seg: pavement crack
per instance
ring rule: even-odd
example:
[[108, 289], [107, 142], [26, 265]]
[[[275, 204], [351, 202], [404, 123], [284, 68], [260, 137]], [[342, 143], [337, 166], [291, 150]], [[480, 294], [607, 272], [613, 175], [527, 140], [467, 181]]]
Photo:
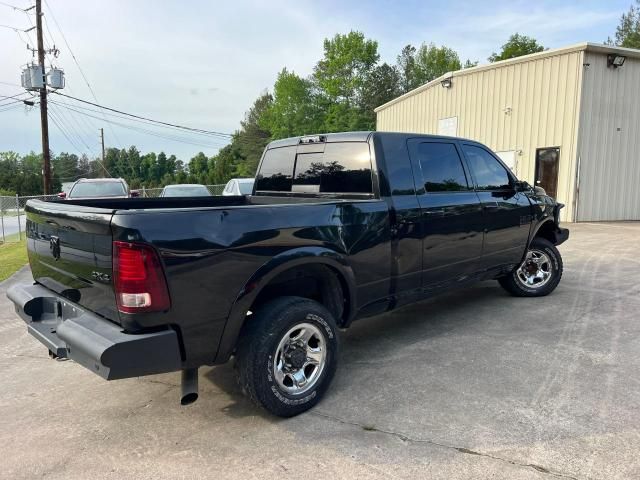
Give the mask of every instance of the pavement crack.
[[405, 442], [411, 443], [432, 445], [438, 447], [450, 449], [463, 454], [479, 456], [510, 464], [515, 466], [532, 469], [540, 473], [570, 480], [580, 480], [576, 477], [562, 472], [555, 471], [537, 464], [520, 462], [488, 453], [448, 444], [428, 439], [414, 438], [402, 433], [376, 427], [370, 424], [361, 424], [357, 422], [346, 420], [326, 414], [315, 412], [309, 412], [309, 414], [327, 419], [335, 422], [360, 428], [365, 431], [371, 432], [375, 432], [396, 437]]

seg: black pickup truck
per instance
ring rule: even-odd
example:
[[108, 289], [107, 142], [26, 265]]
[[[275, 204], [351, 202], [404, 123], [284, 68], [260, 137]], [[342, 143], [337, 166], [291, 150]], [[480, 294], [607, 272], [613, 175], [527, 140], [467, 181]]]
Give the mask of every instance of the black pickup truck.
[[27, 205], [27, 243], [34, 284], [13, 286], [7, 293], [32, 334], [49, 349], [51, 356], [70, 358], [108, 380], [182, 370], [182, 404], [197, 399], [197, 368], [226, 362], [234, 355], [241, 387], [257, 403], [278, 416], [293, 416], [316, 405], [331, 382], [338, 359], [338, 329], [347, 328], [353, 320], [381, 313], [472, 282], [495, 278], [511, 295], [540, 297], [554, 291], [562, 276], [562, 259], [556, 247], [568, 238], [568, 230], [559, 227], [560, 203], [517, 179], [489, 149], [476, 142], [458, 138], [399, 133], [355, 132], [292, 138], [270, 142], [262, 156], [252, 196], [29, 201]]

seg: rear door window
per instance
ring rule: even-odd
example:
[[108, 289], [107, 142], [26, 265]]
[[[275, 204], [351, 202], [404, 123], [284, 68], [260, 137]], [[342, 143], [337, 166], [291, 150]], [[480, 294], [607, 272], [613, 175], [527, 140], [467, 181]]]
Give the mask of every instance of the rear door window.
[[425, 190], [429, 193], [444, 192], [467, 191], [469, 187], [464, 170], [461, 159], [456, 147], [454, 143], [438, 142], [422, 142], [417, 147], [417, 156], [422, 173]]
[[369, 194], [373, 192], [372, 183], [372, 172], [371, 161], [368, 142], [345, 142], [343, 143], [327, 143], [323, 153], [301, 153], [297, 155], [292, 191], [308, 193], [358, 193]]
[[291, 191], [293, 172], [295, 160], [296, 146], [285, 147], [275, 148], [267, 150], [263, 159], [256, 181], [256, 191], [289, 192]]

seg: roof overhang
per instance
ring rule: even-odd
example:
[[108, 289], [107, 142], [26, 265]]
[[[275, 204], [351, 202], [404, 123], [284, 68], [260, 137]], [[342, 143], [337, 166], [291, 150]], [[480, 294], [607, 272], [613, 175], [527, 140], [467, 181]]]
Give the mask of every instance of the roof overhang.
[[450, 78], [459, 77], [493, 69], [497, 69], [505, 66], [532, 61], [579, 51], [586, 51], [607, 54], [613, 53], [633, 58], [640, 58], [640, 50], [586, 42], [560, 48], [547, 50], [537, 53], [522, 56], [492, 63], [446, 73], [439, 77], [384, 104], [375, 108], [374, 112], [378, 112], [392, 105], [441, 83], [443, 79]]

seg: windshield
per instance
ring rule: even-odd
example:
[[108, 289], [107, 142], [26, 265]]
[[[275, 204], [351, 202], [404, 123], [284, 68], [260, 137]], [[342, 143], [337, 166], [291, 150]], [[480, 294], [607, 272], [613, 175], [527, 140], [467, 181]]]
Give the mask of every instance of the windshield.
[[127, 196], [127, 194], [123, 183], [119, 182], [81, 182], [83, 183], [78, 183], [74, 186], [69, 194], [69, 198], [80, 197], [104, 197]]
[[250, 182], [238, 182], [240, 193], [243, 195], [249, 195], [252, 193], [253, 187], [253, 181], [248, 181]]
[[208, 189], [204, 186], [172, 186], [170, 187], [165, 187], [164, 191], [162, 196], [167, 197], [197, 196], [210, 196]]

